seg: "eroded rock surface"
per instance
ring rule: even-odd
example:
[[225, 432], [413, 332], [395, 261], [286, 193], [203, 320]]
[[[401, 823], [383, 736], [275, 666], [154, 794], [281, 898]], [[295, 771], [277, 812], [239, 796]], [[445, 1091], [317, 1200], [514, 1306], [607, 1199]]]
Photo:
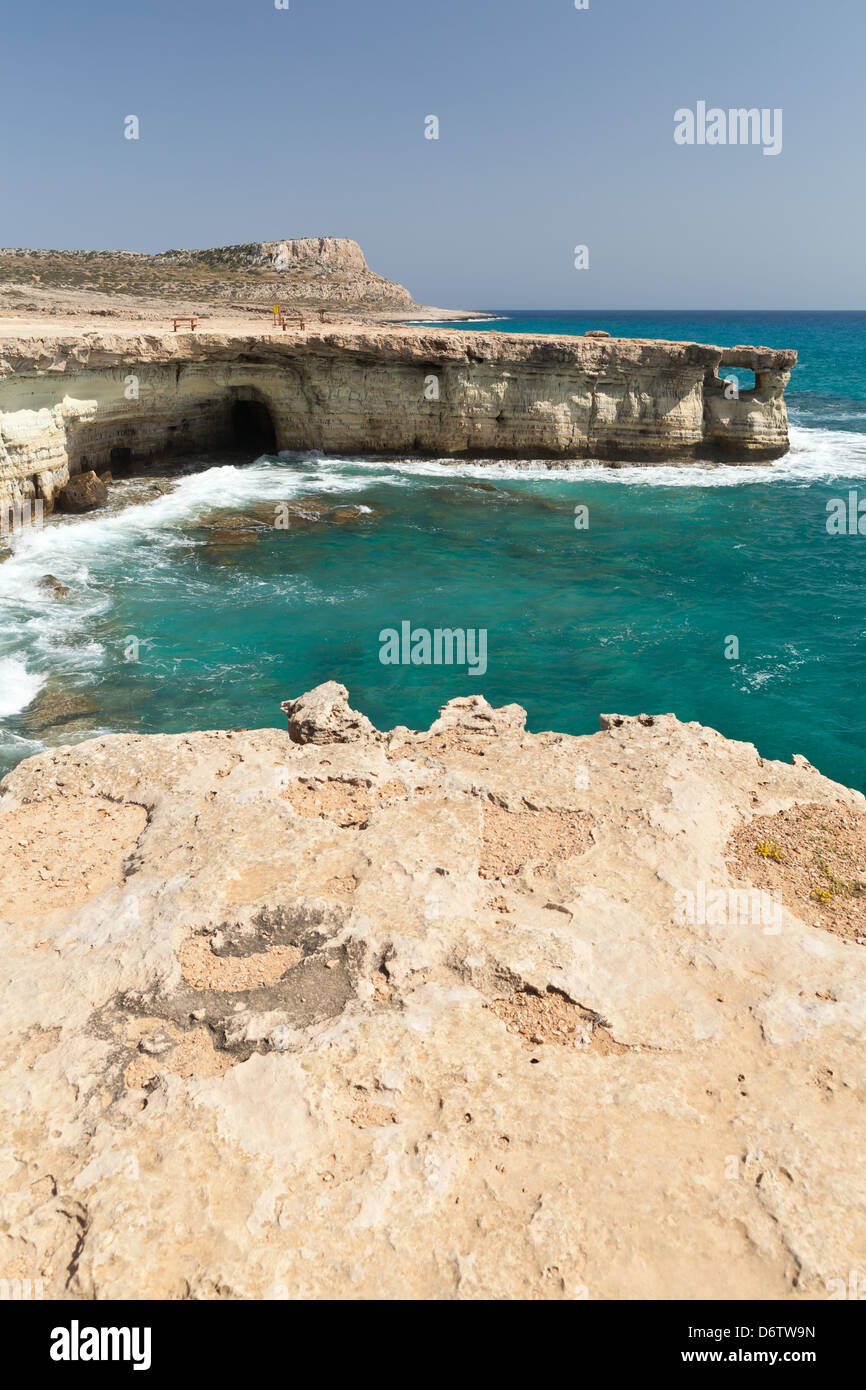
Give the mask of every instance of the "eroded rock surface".
[[[226, 446], [247, 448], [237, 436], [237, 408], [256, 406], [265, 412], [276, 448], [497, 458], [669, 462], [711, 458], [743, 462], [780, 457], [789, 449], [784, 392], [797, 352], [745, 346], [727, 349], [689, 342], [454, 331], [416, 327], [316, 326], [275, 334], [270, 329], [179, 333], [150, 331], [35, 334], [0, 339], [0, 503], [39, 498], [49, 507], [68, 480], [83, 471], [138, 465], [165, 455]], [[756, 385], [733, 399], [722, 374], [730, 367], [753, 370]], [[252, 457], [265, 447], [250, 443]]]
[[100, 477], [91, 469], [73, 477], [61, 488], [56, 500], [56, 504], [59, 510], [76, 514], [89, 512], [104, 506], [108, 499], [107, 487]]
[[[451, 702], [428, 732], [376, 732], [334, 681], [285, 705], [291, 729], [99, 738], [25, 761], [2, 782], [0, 948], [3, 978], [0, 1277], [43, 1278], [47, 1297], [817, 1298], [866, 1262], [862, 1039], [866, 1001], [866, 940], [853, 926], [866, 873], [866, 801], [797, 759], [792, 766], [761, 760], [754, 748], [671, 716], [607, 717], [597, 735], [526, 734], [521, 708], [493, 709], [479, 696]], [[804, 872], [822, 854], [831, 901], [808, 898]]]

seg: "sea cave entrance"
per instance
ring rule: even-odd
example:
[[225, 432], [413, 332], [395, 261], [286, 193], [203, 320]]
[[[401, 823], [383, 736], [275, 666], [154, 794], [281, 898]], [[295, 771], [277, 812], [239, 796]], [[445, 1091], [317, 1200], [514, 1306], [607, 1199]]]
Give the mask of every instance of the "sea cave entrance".
[[272, 417], [268, 408], [263, 402], [255, 400], [240, 400], [234, 402], [231, 408], [230, 425], [231, 436], [234, 445], [246, 451], [252, 451], [257, 454], [276, 452], [276, 434]]
[[130, 447], [122, 446], [111, 447], [109, 458], [109, 467], [114, 477], [126, 476], [132, 471], [132, 451]]

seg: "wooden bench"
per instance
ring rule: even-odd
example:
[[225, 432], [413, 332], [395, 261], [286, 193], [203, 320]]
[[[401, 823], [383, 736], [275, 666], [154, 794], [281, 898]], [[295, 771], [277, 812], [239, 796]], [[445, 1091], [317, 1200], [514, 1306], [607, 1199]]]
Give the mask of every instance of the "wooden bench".
[[172, 318], [174, 332], [177, 332], [178, 323], [188, 323], [190, 327], [190, 330], [194, 332], [198, 322], [197, 316], [180, 316]]
[[288, 319], [284, 312], [275, 310], [273, 322], [273, 327], [279, 327], [285, 332], [288, 325], [288, 320], [296, 321], [301, 329], [305, 331], [306, 325], [305, 319], [299, 314], [289, 314]]

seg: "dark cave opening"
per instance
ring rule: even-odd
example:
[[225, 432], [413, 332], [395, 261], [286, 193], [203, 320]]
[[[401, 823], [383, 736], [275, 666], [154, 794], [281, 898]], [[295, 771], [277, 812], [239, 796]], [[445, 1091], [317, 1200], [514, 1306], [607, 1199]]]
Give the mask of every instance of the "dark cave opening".
[[244, 450], [251, 450], [258, 454], [265, 453], [272, 453], [276, 451], [276, 436], [272, 418], [267, 406], [258, 400], [235, 401], [231, 410], [231, 432], [233, 443]]
[[109, 467], [113, 476], [124, 476], [130, 473], [132, 466], [132, 450], [128, 447], [117, 446], [111, 449], [109, 459]]

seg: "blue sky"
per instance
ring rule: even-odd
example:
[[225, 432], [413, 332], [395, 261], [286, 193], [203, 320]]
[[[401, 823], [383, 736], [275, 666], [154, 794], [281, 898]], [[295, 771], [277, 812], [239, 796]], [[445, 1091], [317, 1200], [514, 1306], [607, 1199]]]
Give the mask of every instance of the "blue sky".
[[[588, 11], [576, 11], [573, 0], [294, 0], [282, 11], [270, 0], [45, 0], [7, 5], [2, 32], [0, 239], [2, 245], [156, 250], [321, 234], [355, 237], [375, 270], [403, 283], [423, 302], [457, 307], [616, 308], [866, 308], [866, 259], [863, 254], [866, 3], [855, 0], [591, 0]], [[677, 146], [673, 112], [702, 100], [719, 107], [783, 108], [784, 143], [777, 158], [751, 146]], [[140, 117], [140, 140], [124, 140], [123, 121], [130, 113]], [[589, 246], [589, 270], [574, 270], [575, 245]], [[427, 115], [440, 118], [440, 140], [423, 138]]]

